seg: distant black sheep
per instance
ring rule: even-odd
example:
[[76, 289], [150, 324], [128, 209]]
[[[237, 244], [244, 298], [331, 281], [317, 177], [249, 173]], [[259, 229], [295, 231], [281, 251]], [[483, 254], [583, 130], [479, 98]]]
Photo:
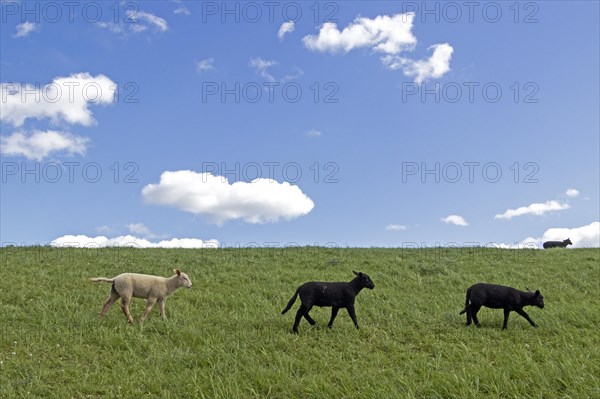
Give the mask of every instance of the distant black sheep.
[[296, 314], [295, 321], [293, 327], [293, 332], [298, 334], [298, 326], [303, 316], [312, 326], [317, 323], [308, 315], [313, 306], [326, 307], [332, 307], [331, 318], [327, 326], [331, 328], [340, 308], [346, 308], [357, 329], [359, 328], [356, 317], [354, 306], [355, 298], [363, 288], [374, 289], [374, 284], [368, 275], [361, 272], [353, 272], [356, 276], [351, 282], [307, 282], [299, 287], [282, 312], [283, 315], [291, 308], [299, 295], [302, 303]]
[[544, 249], [553, 248], [564, 248], [568, 246], [566, 245], [572, 245], [572, 243], [569, 238], [568, 239], [561, 241], [548, 241], [543, 243], [543, 247]]
[[533, 327], [538, 327], [523, 309], [524, 306], [536, 306], [542, 309], [544, 308], [544, 302], [543, 297], [538, 289], [535, 293], [521, 291], [511, 287], [491, 284], [477, 283], [467, 289], [465, 307], [459, 314], [467, 313], [467, 320], [466, 325], [469, 326], [473, 320], [476, 326], [480, 327], [477, 317], [477, 313], [482, 306], [496, 309], [500, 308], [504, 308], [504, 318], [503, 329], [507, 329], [507, 324], [510, 312], [515, 311], [526, 319]]

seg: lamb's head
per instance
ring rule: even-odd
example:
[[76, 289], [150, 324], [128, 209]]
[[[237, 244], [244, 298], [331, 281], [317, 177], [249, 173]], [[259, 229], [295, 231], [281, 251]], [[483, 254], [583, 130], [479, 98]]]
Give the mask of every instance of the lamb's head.
[[529, 288], [528, 290], [529, 293], [533, 294], [531, 298], [531, 304], [532, 306], [536, 306], [543, 310], [544, 307], [544, 299], [539, 290], [536, 290], [534, 294]]
[[175, 272], [178, 277], [178, 278], [180, 285], [188, 288], [192, 288], [192, 283], [190, 279], [187, 274], [182, 272], [178, 269], [174, 269], [173, 271]]
[[373, 282], [370, 277], [366, 274], [359, 272], [353, 271], [353, 272], [357, 277], [362, 287], [373, 289], [375, 286]]
[[567, 239], [562, 242], [565, 243], [567, 245], [573, 245], [570, 239], [570, 238]]

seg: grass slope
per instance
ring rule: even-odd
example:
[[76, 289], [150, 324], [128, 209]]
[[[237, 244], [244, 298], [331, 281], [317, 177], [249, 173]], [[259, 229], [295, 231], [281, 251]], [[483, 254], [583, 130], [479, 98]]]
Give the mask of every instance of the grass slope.
[[[34, 247], [0, 249], [0, 398], [375, 398], [392, 397], [463, 398], [585, 398], [600, 397], [600, 254], [599, 249], [537, 250], [508, 250], [475, 248], [389, 249], [335, 249], [317, 248], [182, 250], [150, 249], [59, 249]], [[166, 303], [168, 322], [162, 322], [155, 307], [144, 325], [129, 325], [116, 304], [104, 319], [96, 318], [111, 285], [86, 282], [87, 277], [111, 277], [125, 271], [169, 276], [175, 266], [190, 274], [195, 288], [175, 292]], [[355, 330], [346, 312], [341, 310], [333, 329], [326, 329], [330, 308], [315, 308], [311, 314], [318, 324], [312, 328], [303, 319], [298, 336], [290, 334], [297, 303], [287, 315], [279, 314], [299, 284], [309, 280], [349, 281], [352, 269], [369, 273], [377, 288], [363, 291], [357, 298], [357, 316], [362, 329]], [[477, 281], [540, 289], [546, 301], [546, 309], [528, 308], [529, 314], [540, 327], [536, 330], [518, 315], [512, 312], [507, 331], [501, 331], [502, 311], [483, 308], [479, 315], [483, 328], [464, 327], [465, 317], [457, 315], [464, 305], [466, 287]], [[136, 298], [131, 308], [137, 321], [145, 302]]]

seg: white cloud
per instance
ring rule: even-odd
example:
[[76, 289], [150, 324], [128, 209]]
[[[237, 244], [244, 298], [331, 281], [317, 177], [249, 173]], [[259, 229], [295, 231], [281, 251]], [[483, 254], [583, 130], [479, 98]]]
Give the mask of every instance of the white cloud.
[[528, 206], [520, 207], [516, 209], [510, 209], [506, 210], [503, 214], [498, 214], [494, 216], [494, 219], [505, 219], [509, 220], [515, 217], [530, 214], [539, 216], [544, 214], [548, 212], [564, 210], [570, 208], [570, 205], [566, 203], [561, 203], [557, 201], [551, 200], [544, 203], [534, 203]]
[[304, 74], [303, 70], [297, 67], [292, 67], [292, 73], [284, 76], [283, 78], [279, 79], [272, 75], [268, 69], [279, 64], [276, 60], [266, 60], [260, 57], [255, 57], [250, 59], [249, 66], [254, 69], [255, 73], [260, 76], [267, 81], [272, 82], [279, 82], [283, 84], [292, 80], [298, 79], [300, 77]]
[[577, 189], [571, 188], [566, 191], [566, 195], [573, 198], [579, 196], [580, 193]]
[[390, 54], [397, 54], [403, 51], [413, 49], [417, 42], [416, 38], [411, 32], [413, 25], [414, 13], [390, 15], [381, 15], [371, 19], [363, 17], [358, 17], [340, 32], [335, 23], [329, 22], [323, 24], [318, 35], [308, 35], [303, 38], [304, 45], [309, 49], [321, 52], [337, 52], [341, 51], [348, 52], [354, 49], [367, 47], [379, 52]]
[[142, 223], [131, 223], [126, 226], [128, 229], [130, 233], [140, 235], [144, 237], [153, 236], [154, 236], [148, 227], [147, 227]]
[[66, 235], [53, 240], [50, 244], [51, 246], [62, 247], [94, 248], [117, 247], [157, 248], [218, 248], [219, 244], [218, 240], [204, 240], [192, 238], [175, 238], [168, 240], [163, 240], [159, 242], [152, 242], [146, 239], [128, 235], [111, 238], [104, 236], [89, 237], [84, 235]]
[[468, 226], [468, 224], [465, 219], [461, 216], [457, 215], [450, 215], [446, 217], [441, 219], [441, 221], [448, 224], [452, 224], [460, 226]]
[[214, 58], [209, 58], [197, 62], [196, 65], [196, 71], [199, 73], [212, 70], [214, 69]]
[[188, 8], [183, 5], [174, 10], [175, 15], [176, 14], [182, 14], [187, 16], [191, 15], [191, 13]]
[[22, 156], [28, 159], [40, 161], [53, 153], [62, 152], [71, 155], [77, 154], [84, 155], [90, 139], [62, 132], [49, 130], [47, 131], [35, 131], [29, 135], [22, 132], [16, 132], [9, 136], [0, 136], [0, 154], [7, 156]]
[[101, 21], [96, 23], [96, 26], [106, 29], [112, 33], [118, 34], [119, 33], [123, 33], [125, 30], [125, 25], [121, 23], [107, 22], [103, 22]]
[[268, 68], [278, 64], [277, 61], [271, 60], [265, 60], [260, 57], [250, 58], [249, 66], [255, 70], [255, 72], [266, 80], [272, 82], [277, 80], [269, 73]]
[[284, 76], [284, 77], [280, 79], [280, 83], [284, 83], [300, 78], [304, 74], [303, 70], [297, 67], [293, 67], [292, 69], [292, 73]]
[[307, 214], [313, 209], [314, 205], [313, 201], [301, 191], [299, 187], [286, 182], [281, 183], [268, 179], [256, 179], [249, 183], [245, 182], [236, 182], [232, 184], [224, 177], [213, 175], [209, 173], [199, 173], [187, 170], [162, 172], [159, 183], [146, 185], [142, 190], [142, 197], [147, 203], [172, 206], [178, 209], [200, 215], [204, 214], [209, 215], [212, 221], [218, 224], [223, 224], [226, 220], [241, 219], [249, 223], [258, 223], [275, 222], [282, 218], [288, 220]]
[[189, 9], [184, 5], [182, 4], [176, 9], [174, 11], [175, 14], [180, 14], [188, 16], [192, 14], [191, 13]]
[[168, 29], [168, 24], [166, 20], [153, 14], [147, 12], [136, 10], [131, 10], [127, 12], [127, 22], [97, 22], [96, 26], [107, 30], [113, 33], [118, 34], [130, 32], [139, 33], [146, 31], [152, 26], [156, 32], [166, 32]]
[[16, 32], [13, 36], [13, 37], [18, 38], [25, 37], [31, 33], [39, 30], [40, 26], [38, 23], [28, 22], [30, 21], [26, 21], [16, 26]]
[[454, 48], [447, 43], [432, 45], [427, 49], [433, 49], [433, 54], [427, 59], [419, 60], [415, 61], [410, 59], [393, 55], [389, 55], [382, 57], [382, 61], [388, 69], [392, 70], [401, 69], [405, 75], [414, 78], [415, 83], [419, 84], [430, 78], [438, 78], [442, 76], [450, 70], [450, 62]]
[[407, 226], [403, 225], [393, 224], [389, 224], [391, 225], [387, 225], [385, 228], [386, 231], [400, 231], [407, 230]]
[[191, 13], [189, 9], [183, 4], [181, 0], [171, 0], [172, 2], [177, 4], [178, 6], [174, 11], [175, 14], [182, 14], [187, 16], [191, 15]]
[[279, 31], [278, 32], [278, 39], [283, 40], [285, 35], [294, 31], [295, 29], [295, 25], [294, 21], [287, 21], [289, 22], [284, 22], [280, 27]]
[[305, 134], [306, 136], [313, 137], [320, 137], [322, 134], [322, 132], [316, 129], [309, 129]]
[[17, 126], [21, 126], [27, 118], [33, 118], [40, 119], [49, 118], [54, 122], [64, 121], [70, 124], [92, 125], [95, 121], [89, 108], [89, 104], [111, 104], [115, 99], [115, 94], [117, 87], [116, 83], [104, 75], [93, 76], [88, 73], [79, 73], [64, 77], [57, 77], [50, 83], [42, 86], [38, 84], [0, 83], [0, 97], [2, 101], [0, 105], [0, 121]]
[[522, 241], [523, 244], [528, 243], [534, 243], [540, 247], [545, 241], [561, 241], [569, 238], [573, 244], [573, 247], [600, 247], [600, 222], [596, 221], [584, 226], [572, 228], [551, 228], [545, 231], [542, 237], [538, 238], [529, 237]]
[[154, 26], [158, 31], [164, 32], [168, 30], [168, 25], [166, 20], [153, 14], [147, 12], [136, 10], [138, 11], [131, 11], [126, 14], [130, 20], [135, 22], [131, 24], [132, 29], [136, 32], [140, 32], [146, 30], [150, 26]]
[[381, 60], [388, 69], [392, 70], [401, 69], [406, 76], [414, 77], [415, 82], [419, 84], [430, 78], [439, 78], [450, 70], [450, 62], [454, 48], [449, 43], [441, 43], [430, 46], [427, 50], [433, 50], [432, 54], [428, 59], [416, 60], [400, 56], [401, 52], [413, 52], [418, 41], [412, 32], [414, 13], [387, 15], [381, 15], [371, 19], [363, 17], [358, 17], [340, 32], [335, 23], [328, 22], [323, 24], [318, 35], [308, 35], [303, 38], [304, 46], [313, 51], [336, 53], [342, 51], [347, 52], [360, 48], [369, 48], [375, 52], [384, 53]]

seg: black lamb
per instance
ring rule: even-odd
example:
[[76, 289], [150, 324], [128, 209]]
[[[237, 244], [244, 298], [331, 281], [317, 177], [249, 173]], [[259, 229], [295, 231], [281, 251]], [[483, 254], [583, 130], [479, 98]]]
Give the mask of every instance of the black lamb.
[[524, 306], [536, 306], [542, 309], [544, 308], [544, 302], [543, 297], [538, 289], [535, 293], [531, 291], [527, 292], [521, 291], [511, 287], [491, 284], [477, 283], [467, 289], [465, 307], [459, 314], [467, 313], [467, 320], [466, 325], [469, 326], [474, 321], [476, 326], [481, 327], [477, 318], [477, 313], [482, 306], [496, 309], [500, 308], [504, 308], [504, 318], [503, 329], [507, 329], [507, 324], [510, 312], [514, 311], [526, 319], [533, 327], [538, 327], [523, 309]]
[[561, 241], [548, 241], [543, 243], [543, 247], [544, 249], [553, 248], [566, 248], [568, 244], [569, 245], [573, 245], [569, 238], [568, 239]]
[[301, 305], [296, 314], [295, 321], [293, 327], [293, 332], [298, 334], [298, 326], [303, 316], [312, 326], [317, 323], [308, 315], [313, 306], [326, 307], [332, 307], [331, 318], [327, 326], [331, 328], [340, 308], [346, 308], [356, 328], [359, 328], [354, 308], [355, 298], [363, 288], [374, 289], [374, 284], [368, 275], [361, 272], [352, 271], [356, 276], [351, 282], [307, 282], [299, 287], [282, 312], [283, 315], [291, 308], [299, 295], [301, 300]]

